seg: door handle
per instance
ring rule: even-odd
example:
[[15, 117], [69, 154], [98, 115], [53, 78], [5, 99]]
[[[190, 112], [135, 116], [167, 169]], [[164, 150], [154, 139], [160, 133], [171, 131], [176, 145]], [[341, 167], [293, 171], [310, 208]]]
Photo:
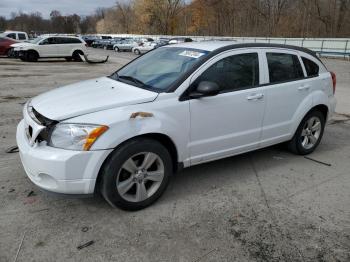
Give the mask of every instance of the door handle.
[[303, 90], [309, 90], [310, 89], [310, 85], [305, 85], [298, 87], [298, 90], [302, 91]]
[[264, 96], [264, 95], [260, 93], [258, 94], [252, 94], [247, 97], [247, 100], [251, 101], [252, 100], [259, 100], [263, 98]]

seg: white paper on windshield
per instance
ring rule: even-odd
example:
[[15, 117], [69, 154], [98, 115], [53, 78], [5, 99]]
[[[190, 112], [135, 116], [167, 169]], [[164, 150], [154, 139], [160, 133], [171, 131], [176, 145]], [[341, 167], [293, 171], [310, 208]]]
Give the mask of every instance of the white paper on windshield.
[[204, 55], [205, 53], [198, 52], [196, 51], [186, 50], [180, 53], [179, 54], [179, 55], [193, 58], [197, 58], [196, 59]]

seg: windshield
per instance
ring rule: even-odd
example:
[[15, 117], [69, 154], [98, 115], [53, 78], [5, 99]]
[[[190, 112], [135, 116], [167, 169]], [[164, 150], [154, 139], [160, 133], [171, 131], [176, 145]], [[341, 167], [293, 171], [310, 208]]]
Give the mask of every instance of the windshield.
[[34, 39], [29, 41], [31, 43], [36, 44], [43, 39], [42, 37], [38, 37]]
[[171, 85], [173, 83], [191, 69], [195, 63], [206, 56], [210, 52], [203, 50], [179, 47], [167, 47], [157, 49], [142, 56], [124, 67], [113, 75], [111, 77], [116, 80], [140, 87], [153, 90], [159, 92], [165, 92]]

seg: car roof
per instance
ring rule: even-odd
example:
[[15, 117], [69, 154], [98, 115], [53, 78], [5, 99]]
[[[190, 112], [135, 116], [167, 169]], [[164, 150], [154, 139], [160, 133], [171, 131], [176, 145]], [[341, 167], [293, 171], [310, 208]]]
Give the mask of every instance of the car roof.
[[22, 31], [17, 31], [8, 30], [1, 32], [1, 34], [4, 34], [7, 33], [5, 34], [10, 33], [22, 33], [26, 34], [26, 32]]
[[44, 38], [49, 38], [53, 37], [62, 38], [71, 38], [82, 39], [82, 38], [78, 36], [64, 35], [42, 35], [37, 37]]
[[[203, 41], [199, 42], [187, 42], [171, 45], [168, 47], [181, 47], [199, 49], [209, 51], [213, 51], [226, 46], [232, 45], [236, 43], [235, 41]], [[174, 38], [170, 40], [177, 40]]]
[[280, 44], [260, 43], [242, 43], [235, 41], [204, 41], [200, 42], [189, 42], [176, 44], [167, 46], [168, 47], [181, 47], [199, 49], [217, 53], [224, 51], [241, 48], [274, 48], [294, 50], [304, 52], [311, 55], [319, 60], [315, 52], [305, 48], [296, 46]]

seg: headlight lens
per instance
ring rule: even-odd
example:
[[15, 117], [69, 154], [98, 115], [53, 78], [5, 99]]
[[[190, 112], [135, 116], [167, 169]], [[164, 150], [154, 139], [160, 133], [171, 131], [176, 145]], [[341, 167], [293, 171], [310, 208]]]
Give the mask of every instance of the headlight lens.
[[54, 147], [65, 149], [74, 150], [88, 151], [96, 140], [109, 128], [106, 126], [95, 125], [85, 124], [57, 124], [51, 133], [48, 145]]

